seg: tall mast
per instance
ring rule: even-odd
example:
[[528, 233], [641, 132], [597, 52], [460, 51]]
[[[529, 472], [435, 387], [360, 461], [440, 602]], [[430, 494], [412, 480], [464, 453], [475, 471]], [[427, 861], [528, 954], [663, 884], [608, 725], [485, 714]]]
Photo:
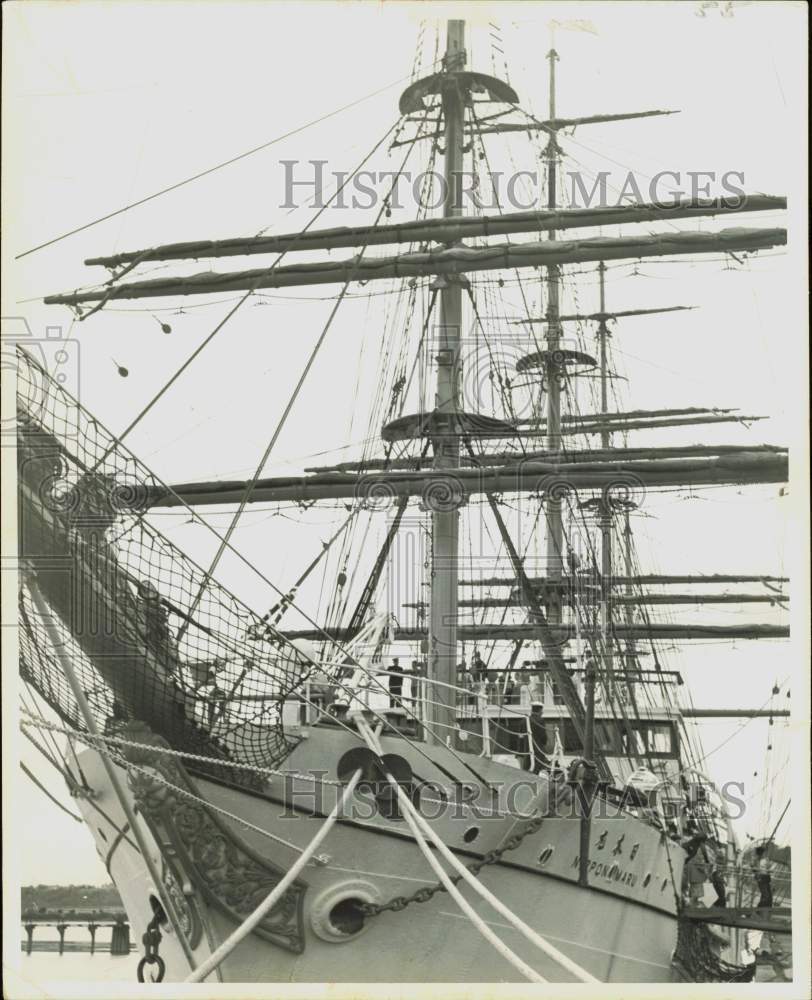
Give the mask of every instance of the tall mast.
[[[611, 678], [612, 638], [611, 634], [612, 556], [612, 511], [610, 505], [610, 497], [606, 496], [603, 502], [600, 515], [602, 596], [601, 603], [601, 629], [608, 672]], [[601, 261], [598, 268], [599, 278], [600, 311], [603, 316], [599, 323], [598, 333], [600, 344], [600, 386], [601, 412], [608, 413], [608, 384], [607, 345], [608, 331], [605, 316], [605, 263]], [[604, 426], [601, 432], [601, 444], [604, 449], [610, 448], [610, 433], [608, 427]]]
[[[608, 405], [607, 339], [608, 333], [606, 318], [605, 295], [605, 274], [606, 266], [604, 261], [600, 261], [598, 266], [599, 280], [599, 309], [601, 317], [598, 328], [600, 372], [600, 388], [601, 412], [605, 414], [609, 412]], [[610, 447], [610, 436], [608, 427], [604, 427], [601, 432], [601, 446], [604, 450]]]
[[[432, 514], [432, 567], [429, 630], [429, 677], [438, 683], [432, 687], [433, 702], [439, 703], [432, 706], [433, 738], [446, 742], [453, 733], [456, 722], [454, 689], [442, 685], [456, 685], [459, 511], [454, 509], [435, 509]], [[440, 321], [437, 331], [436, 356], [437, 372], [435, 409], [441, 413], [456, 414], [459, 408], [460, 350], [462, 311], [462, 279], [455, 275], [438, 279], [435, 287], [439, 287]], [[462, 177], [465, 111], [459, 86], [444, 86], [442, 94], [445, 151], [443, 217], [449, 219], [462, 215]], [[452, 416], [444, 434], [435, 437], [433, 467], [437, 469], [456, 468], [459, 464], [460, 443], [455, 421]], [[449, 74], [462, 70], [465, 64], [465, 21], [449, 20], [447, 26], [447, 45], [443, 70]]]
[[[581, 818], [579, 834], [579, 884], [586, 886], [589, 882], [589, 863], [591, 827], [591, 803], [588, 797], [588, 785], [596, 776], [595, 757], [595, 714], [596, 664], [591, 656], [588, 661], [584, 679], [585, 689], [585, 718], [583, 748], [585, 763], [582, 793], [586, 793], [581, 803]], [[600, 633], [605, 661], [607, 680], [611, 683], [612, 668], [610, 659], [612, 648], [611, 609], [612, 586], [611, 579], [612, 560], [611, 541], [611, 499], [606, 490], [597, 503], [601, 543]], [[601, 413], [608, 413], [607, 333], [605, 299], [605, 263], [601, 259], [599, 266], [600, 321], [598, 331], [599, 340]], [[603, 424], [601, 431], [601, 447], [608, 450], [610, 442], [609, 428]]]
[[[611, 623], [612, 565], [611, 541], [612, 511], [605, 503], [602, 513], [602, 551], [602, 566], [601, 571], [604, 582], [606, 597], [602, 605], [605, 617], [604, 640], [606, 644], [606, 656], [611, 668], [612, 649], [611, 644]], [[601, 413], [608, 413], [608, 382], [607, 343], [609, 336], [605, 298], [605, 262], [601, 261], [598, 266], [599, 282], [600, 319], [598, 327], [599, 348]], [[624, 563], [626, 580], [625, 588], [628, 599], [633, 595], [630, 508], [626, 507], [623, 512]], [[625, 666], [628, 673], [632, 671], [636, 665], [635, 645], [633, 640], [626, 639]], [[604, 423], [601, 432], [601, 445], [603, 449], [609, 449], [611, 442], [609, 425]], [[632, 626], [634, 614], [633, 604], [628, 600], [625, 609], [626, 626]]]
[[[613, 669], [612, 602], [612, 533], [613, 521], [612, 498], [607, 492], [602, 498], [599, 505], [599, 525], [601, 537], [601, 632], [604, 660], [606, 668], [607, 682], [611, 685]], [[601, 317], [598, 328], [599, 346], [601, 412], [608, 413], [608, 385], [607, 340], [609, 336], [606, 319], [605, 286], [605, 263], [601, 260], [598, 265], [599, 279], [599, 296]], [[611, 445], [609, 428], [605, 424], [601, 431], [601, 447], [607, 450]]]
[[600, 627], [607, 684], [611, 688], [613, 673], [612, 597], [612, 535], [613, 519], [612, 500], [608, 493], [601, 498], [599, 509], [599, 524], [601, 536], [601, 599], [600, 610], [601, 616]]
[[[628, 600], [625, 611], [625, 618], [627, 629], [630, 629], [634, 621], [634, 610], [631, 598], [633, 594], [632, 569], [632, 549], [631, 544], [632, 534], [630, 522], [630, 512], [627, 508], [624, 512], [624, 526], [623, 530], [624, 544], [624, 562], [626, 579], [625, 588]], [[628, 677], [636, 667], [637, 661], [635, 641], [628, 637], [625, 644], [626, 650], [625, 666]]]
[[[557, 362], [561, 331], [559, 300], [560, 280], [560, 266], [554, 264], [547, 267], [547, 319], [546, 413], [547, 447], [550, 452], [559, 451], [561, 444], [560, 368]], [[547, 527], [546, 552], [546, 572], [553, 585], [550, 590], [551, 598], [547, 611], [549, 623], [554, 624], [561, 621], [561, 596], [555, 585], [563, 576], [562, 548], [563, 544], [562, 502], [559, 497], [550, 495], [547, 501], [546, 515]], [[560, 149], [557, 142], [557, 133], [552, 131], [545, 149], [547, 193], [547, 208], [551, 210], [557, 208], [556, 179], [557, 162]], [[552, 46], [547, 55], [549, 62], [549, 116], [552, 121], [556, 118], [555, 62], [559, 59], [557, 53]], [[552, 228], [548, 235], [548, 240], [555, 240], [556, 232]]]

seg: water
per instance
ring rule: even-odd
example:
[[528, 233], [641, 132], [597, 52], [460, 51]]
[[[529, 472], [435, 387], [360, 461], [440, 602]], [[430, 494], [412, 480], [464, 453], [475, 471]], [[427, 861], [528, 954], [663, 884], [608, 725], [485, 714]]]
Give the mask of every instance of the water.
[[97, 952], [92, 957], [83, 953], [66, 953], [62, 955], [46, 952], [32, 952], [31, 956], [22, 955], [20, 973], [23, 979], [36, 985], [57, 981], [74, 982], [80, 981], [137, 984], [136, 969], [140, 955], [136, 953], [126, 956], [113, 956]]

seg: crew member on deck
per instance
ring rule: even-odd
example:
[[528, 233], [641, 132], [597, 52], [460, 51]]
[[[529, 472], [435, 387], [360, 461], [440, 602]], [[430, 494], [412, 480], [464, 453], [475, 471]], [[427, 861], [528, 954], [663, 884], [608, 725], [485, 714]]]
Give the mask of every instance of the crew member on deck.
[[727, 906], [727, 890], [725, 881], [722, 872], [718, 866], [714, 866], [711, 872], [711, 884], [717, 895], [715, 900], [711, 906], [723, 908]]
[[519, 704], [523, 707], [530, 707], [533, 700], [531, 692], [529, 674], [526, 672], [521, 672], [518, 677], [518, 698]]
[[773, 904], [772, 877], [767, 868], [766, 845], [761, 845], [755, 848], [754, 853], [756, 859], [755, 876], [755, 880], [760, 892], [760, 897], [757, 904], [758, 908], [771, 908]]
[[549, 769], [549, 759], [546, 754], [547, 740], [546, 728], [542, 719], [543, 703], [536, 701], [531, 704], [531, 712], [529, 718], [529, 734], [528, 739], [532, 741], [532, 763], [530, 751], [526, 756], [525, 769], [530, 770], [537, 774], [543, 769]]
[[175, 685], [197, 689], [213, 682], [216, 673], [226, 662], [222, 657], [204, 660], [182, 660], [178, 643], [170, 627], [168, 607], [155, 586], [149, 581], [139, 581], [138, 586], [140, 605], [142, 635], [146, 645], [167, 677], [172, 679]]
[[402, 701], [403, 681], [404, 670], [400, 666], [398, 658], [393, 658], [392, 664], [389, 669], [389, 681], [390, 707], [396, 707], [400, 705]]
[[475, 684], [482, 684], [486, 682], [488, 674], [486, 665], [478, 651], [479, 650], [475, 650], [472, 656], [471, 665], [471, 671]]
[[698, 832], [682, 843], [686, 853], [686, 862], [683, 869], [683, 891], [687, 897], [687, 901], [694, 906], [702, 904], [706, 885], [710, 880], [712, 865], [709, 859], [707, 847], [707, 837], [704, 833]]

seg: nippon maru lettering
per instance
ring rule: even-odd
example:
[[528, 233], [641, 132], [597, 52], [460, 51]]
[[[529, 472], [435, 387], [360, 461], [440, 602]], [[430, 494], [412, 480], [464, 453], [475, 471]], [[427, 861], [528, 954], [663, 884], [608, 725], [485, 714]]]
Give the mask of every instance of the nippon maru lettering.
[[[639, 874], [629, 870], [624, 870], [615, 862], [601, 862], [591, 859], [587, 868], [589, 874], [599, 878], [603, 877], [610, 881], [633, 887], [637, 885]], [[572, 868], [580, 868], [580, 855], [576, 855], [572, 864]]]

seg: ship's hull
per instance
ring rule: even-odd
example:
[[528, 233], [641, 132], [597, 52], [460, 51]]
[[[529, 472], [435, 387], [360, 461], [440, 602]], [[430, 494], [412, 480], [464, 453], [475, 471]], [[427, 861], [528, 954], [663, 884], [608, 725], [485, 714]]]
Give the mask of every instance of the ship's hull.
[[[280, 927], [285, 941], [251, 934], [223, 962], [218, 975], [230, 982], [520, 982], [521, 976], [485, 940], [444, 891], [427, 900], [365, 918], [356, 931], [353, 920], [336, 928], [333, 907], [344, 899], [381, 903], [437, 882], [403, 821], [368, 815], [362, 798], [353, 814], [339, 821], [319, 848], [316, 861], [306, 867]], [[608, 817], [597, 814], [591, 823], [589, 887], [578, 885], [579, 820], [571, 815], [552, 815], [514, 849], [480, 871], [481, 882], [548, 941], [598, 979], [609, 982], [671, 982], [671, 958], [676, 942], [675, 888], [681, 876], [681, 852], [652, 826], [629, 814]], [[196, 776], [199, 812], [185, 808], [182, 824], [150, 817], [143, 801], [138, 804], [159, 865], [170, 866], [177, 908], [185, 914], [186, 956], [176, 931], [165, 931], [162, 947], [169, 980], [181, 980], [238, 926], [235, 911], [248, 912], [265, 893], [257, 890], [257, 862], [286, 871], [319, 829], [339, 789], [324, 784], [318, 794], [280, 779], [260, 794]], [[124, 821], [97, 754], [88, 750], [81, 763], [99, 798], [80, 805], [124, 902], [138, 941], [153, 913], [150, 897], [157, 895], [133, 842], [115, 834]], [[548, 794], [543, 780], [476, 757], [469, 759], [491, 785], [503, 783], [497, 816], [488, 815], [481, 802], [452, 810], [425, 799], [421, 807], [433, 827], [466, 864], [474, 861], [520, 828], [506, 806], [518, 779], [524, 783], [526, 797]], [[495, 932], [546, 979], [556, 982], [574, 981], [573, 975], [531, 945], [468, 886], [462, 893]], [[350, 733], [311, 729], [286, 766], [307, 773], [318, 760], [334, 779], [336, 762], [354, 743]], [[425, 775], [433, 765], [402, 740], [384, 740], [384, 750], [397, 750]], [[430, 747], [427, 755], [456, 774], [460, 761], [442, 747]], [[223, 830], [232, 842], [228, 865], [215, 848]], [[223, 810], [284, 841], [280, 842], [228, 819]], [[207, 826], [209, 815], [217, 815], [221, 834]]]

